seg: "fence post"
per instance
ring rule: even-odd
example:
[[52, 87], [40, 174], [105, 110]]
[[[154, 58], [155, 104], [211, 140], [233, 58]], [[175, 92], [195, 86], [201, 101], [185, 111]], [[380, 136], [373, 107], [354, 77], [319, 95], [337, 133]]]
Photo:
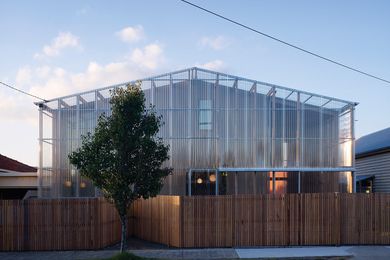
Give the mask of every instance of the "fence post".
[[28, 204], [28, 200], [23, 200], [22, 202], [24, 218], [23, 223], [22, 230], [23, 228], [23, 240], [21, 248], [24, 252], [24, 250], [29, 250], [28, 244], [29, 238], [29, 215]]
[[237, 246], [236, 241], [236, 234], [237, 230], [236, 229], [236, 213], [237, 215], [236, 209], [236, 205], [237, 195], [235, 195], [231, 197], [232, 199], [232, 214], [231, 214], [233, 219], [232, 220], [232, 246], [235, 247]]
[[340, 246], [341, 236], [341, 227], [342, 223], [341, 219], [342, 215], [341, 213], [340, 196], [342, 194], [336, 193], [335, 194], [335, 200], [336, 214], [337, 218], [336, 218], [338, 222], [335, 226], [337, 229], [337, 234], [336, 232], [337, 237], [336, 246]]
[[184, 202], [183, 196], [179, 196], [179, 231], [179, 246], [181, 249], [184, 245]]

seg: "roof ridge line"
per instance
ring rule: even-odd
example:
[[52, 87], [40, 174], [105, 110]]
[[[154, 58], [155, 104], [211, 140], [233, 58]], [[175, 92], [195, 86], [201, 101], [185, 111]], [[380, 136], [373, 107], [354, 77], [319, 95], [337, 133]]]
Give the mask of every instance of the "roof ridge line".
[[274, 84], [246, 78], [225, 73], [211, 70], [198, 67], [195, 66], [188, 68], [174, 71], [157, 75], [129, 81], [121, 83], [93, 89], [68, 95], [58, 97], [39, 102], [34, 102], [35, 105], [39, 106], [42, 104], [48, 103], [56, 100], [63, 99], [80, 95], [113, 88], [124, 86], [128, 84], [134, 83], [138, 81], [145, 81], [170, 75], [175, 74], [192, 71], [192, 70], [201, 71], [208, 73], [216, 74], [222, 75], [240, 80], [247, 81], [267, 86], [281, 89], [291, 91], [298, 92], [303, 94], [310, 95], [331, 100], [348, 104], [355, 106], [359, 104], [356, 102], [344, 100], [324, 95], [314, 93], [292, 88]]

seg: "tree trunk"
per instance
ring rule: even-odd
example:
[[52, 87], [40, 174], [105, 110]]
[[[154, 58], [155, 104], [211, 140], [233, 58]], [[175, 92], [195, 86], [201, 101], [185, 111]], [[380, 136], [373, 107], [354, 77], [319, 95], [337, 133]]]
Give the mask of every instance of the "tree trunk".
[[121, 239], [120, 252], [122, 252], [124, 251], [126, 247], [127, 231], [127, 214], [120, 216], [121, 222]]

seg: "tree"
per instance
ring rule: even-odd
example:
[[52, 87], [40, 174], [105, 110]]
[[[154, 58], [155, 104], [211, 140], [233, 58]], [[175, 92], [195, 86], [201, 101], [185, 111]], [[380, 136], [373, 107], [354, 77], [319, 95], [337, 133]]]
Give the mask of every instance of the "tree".
[[126, 245], [127, 222], [128, 210], [132, 202], [139, 198], [147, 198], [156, 196], [162, 188], [163, 180], [171, 173], [172, 169], [167, 167], [162, 167], [163, 162], [169, 159], [168, 152], [170, 147], [164, 144], [161, 138], [156, 137], [162, 123], [162, 116], [157, 116], [152, 107], [146, 110], [144, 94], [140, 87], [140, 83], [127, 85], [125, 89], [119, 88], [111, 91], [111, 99], [112, 113], [109, 117], [103, 114], [99, 117], [94, 133], [82, 136], [82, 146], [69, 155], [69, 160], [79, 171], [81, 175], [90, 179], [103, 193], [105, 198], [114, 204], [121, 221], [122, 229], [120, 250], [123, 251]]

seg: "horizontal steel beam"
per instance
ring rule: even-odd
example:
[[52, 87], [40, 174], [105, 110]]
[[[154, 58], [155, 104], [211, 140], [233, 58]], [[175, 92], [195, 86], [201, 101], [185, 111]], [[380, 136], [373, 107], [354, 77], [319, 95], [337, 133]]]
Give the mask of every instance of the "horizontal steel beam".
[[255, 171], [258, 172], [267, 172], [271, 171], [282, 172], [292, 172], [296, 171], [303, 172], [338, 172], [355, 171], [355, 168], [351, 167], [341, 167], [336, 168], [217, 168], [219, 172], [220, 171], [224, 171], [251, 172]]

